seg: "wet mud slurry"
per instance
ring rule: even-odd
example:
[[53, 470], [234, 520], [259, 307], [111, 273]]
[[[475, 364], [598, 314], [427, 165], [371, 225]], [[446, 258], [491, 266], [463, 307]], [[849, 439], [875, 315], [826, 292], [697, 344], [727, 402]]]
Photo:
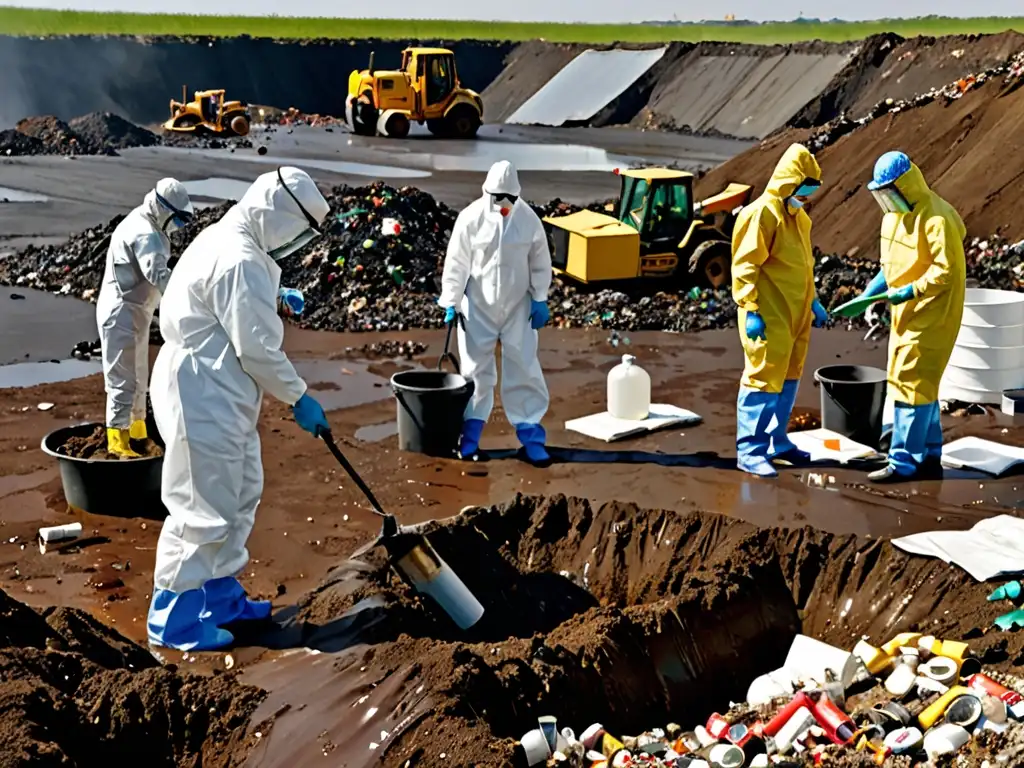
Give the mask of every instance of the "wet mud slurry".
[[639, 733], [653, 724], [698, 722], [744, 698], [749, 681], [782, 663], [793, 637], [801, 632], [849, 649], [863, 636], [878, 645], [900, 632], [921, 631], [946, 639], [965, 639], [989, 670], [1024, 670], [1024, 636], [983, 633], [992, 616], [986, 587], [940, 561], [909, 557], [885, 541], [827, 534], [811, 529], [760, 528], [715, 514], [648, 510], [616, 502], [596, 506], [582, 499], [522, 497], [496, 508], [465, 510], [459, 517], [418, 527], [485, 606], [484, 619], [464, 634], [390, 572], [380, 547], [338, 566], [318, 588], [302, 598], [285, 634], [298, 632], [310, 648], [339, 655], [294, 655], [256, 665], [245, 676], [271, 691], [253, 719], [261, 735], [249, 765], [312, 765], [327, 755], [344, 765], [523, 765], [514, 742], [546, 713], [579, 727], [601, 721], [611, 733]]
[[0, 592], [0, 669], [4, 682], [0, 694], [0, 749], [4, 766], [124, 765], [140, 760], [151, 766], [228, 766], [236, 763], [235, 749], [244, 749], [239, 734], [265, 694], [258, 689], [240, 684], [232, 675], [203, 676], [179, 673], [173, 666], [161, 667], [151, 654], [83, 612], [65, 608], [50, 608], [38, 612]]
[[[61, 446], [56, 451], [62, 455], [82, 459], [127, 461], [132, 459], [116, 454], [108, 453], [106, 430], [104, 426], [98, 425], [91, 435], [84, 437], [71, 437]], [[130, 439], [130, 448], [144, 458], [163, 456], [163, 448], [151, 439], [147, 438], [143, 440]]]

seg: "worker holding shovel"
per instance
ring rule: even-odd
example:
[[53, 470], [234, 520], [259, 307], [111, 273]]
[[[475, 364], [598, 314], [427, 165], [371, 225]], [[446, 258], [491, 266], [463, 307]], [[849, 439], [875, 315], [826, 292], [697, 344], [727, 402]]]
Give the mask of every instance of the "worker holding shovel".
[[739, 308], [739, 331], [746, 361], [737, 402], [737, 468], [760, 477], [777, 477], [774, 461], [793, 463], [810, 461], [810, 455], [796, 448], [786, 435], [807, 353], [812, 325], [822, 327], [828, 316], [817, 298], [813, 274], [814, 260], [810, 237], [811, 219], [803, 209], [805, 200], [820, 188], [823, 174], [812, 153], [803, 146], [795, 143], [783, 154], [763, 194], [740, 212], [733, 233], [732, 294]]
[[961, 217], [950, 204], [930, 190], [921, 171], [905, 153], [896, 151], [881, 155], [874, 168], [873, 179], [867, 186], [884, 212], [881, 229], [881, 269], [862, 296], [877, 296], [893, 305], [888, 358], [888, 389], [895, 406], [891, 444], [886, 468], [868, 475], [873, 482], [889, 482], [941, 475], [942, 433], [939, 402], [939, 385], [959, 333], [966, 291], [966, 268], [963, 241], [967, 232]]

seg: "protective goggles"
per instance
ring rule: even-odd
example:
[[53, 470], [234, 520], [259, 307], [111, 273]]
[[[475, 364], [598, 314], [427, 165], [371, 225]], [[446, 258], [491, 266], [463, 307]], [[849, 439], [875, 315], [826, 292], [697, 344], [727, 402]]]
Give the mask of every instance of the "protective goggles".
[[177, 229], [186, 226], [194, 217], [193, 212], [179, 209], [172, 205], [168, 200], [158, 193], [155, 193], [157, 201], [160, 205], [171, 211], [172, 215], [164, 225], [165, 229], [171, 222]]
[[900, 191], [895, 186], [889, 186], [870, 191], [884, 213], [890, 213], [905, 214], [911, 212], [912, 208]]
[[822, 183], [812, 179], [806, 179], [796, 190], [793, 195], [795, 197], [809, 197], [819, 190]]
[[514, 205], [518, 199], [518, 196], [504, 193], [492, 194], [492, 199], [496, 205], [506, 201], [510, 205]]

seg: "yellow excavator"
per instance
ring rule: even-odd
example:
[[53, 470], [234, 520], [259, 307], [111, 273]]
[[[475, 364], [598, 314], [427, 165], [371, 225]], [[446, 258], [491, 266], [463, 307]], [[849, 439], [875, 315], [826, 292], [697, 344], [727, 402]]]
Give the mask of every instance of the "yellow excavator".
[[729, 284], [731, 272], [731, 234], [738, 210], [750, 202], [753, 187], [731, 182], [725, 190], [703, 201], [693, 202], [693, 175], [683, 171], [653, 167], [615, 171], [622, 181], [616, 216], [585, 210], [565, 216], [545, 217], [543, 221], [550, 237], [554, 272], [586, 284], [643, 279], [671, 278], [686, 287], [693, 286], [718, 288]]
[[412, 47], [403, 50], [400, 70], [376, 70], [372, 51], [367, 70], [355, 70], [350, 74], [346, 104], [346, 122], [355, 134], [367, 136], [379, 135], [394, 138], [407, 137], [412, 122], [425, 123], [432, 134], [446, 138], [470, 139], [475, 137], [483, 119], [483, 103], [478, 93], [462, 86], [458, 78], [454, 53], [448, 49]]
[[182, 86], [182, 102], [172, 99], [170, 103], [170, 118], [162, 125], [166, 131], [177, 133], [197, 133], [221, 136], [245, 136], [250, 132], [251, 116], [247, 105], [240, 101], [225, 101], [225, 89], [195, 91], [193, 101], [187, 101], [187, 86]]

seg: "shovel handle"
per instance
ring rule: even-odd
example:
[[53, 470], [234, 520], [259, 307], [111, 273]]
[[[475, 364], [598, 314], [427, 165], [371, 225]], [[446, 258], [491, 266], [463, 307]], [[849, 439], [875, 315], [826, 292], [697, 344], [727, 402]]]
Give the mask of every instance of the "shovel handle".
[[372, 492], [337, 446], [330, 430], [321, 430], [319, 434], [331, 452], [339, 463], [367, 498], [376, 514], [386, 518], [390, 516], [383, 509]]
[[446, 334], [443, 352], [439, 358], [436, 367], [440, 371], [445, 360], [449, 361], [457, 374], [461, 374], [460, 366], [455, 358], [449, 351], [452, 335], [457, 324], [462, 324], [464, 329], [464, 320], [462, 314], [457, 312], [454, 321], [448, 324]]

